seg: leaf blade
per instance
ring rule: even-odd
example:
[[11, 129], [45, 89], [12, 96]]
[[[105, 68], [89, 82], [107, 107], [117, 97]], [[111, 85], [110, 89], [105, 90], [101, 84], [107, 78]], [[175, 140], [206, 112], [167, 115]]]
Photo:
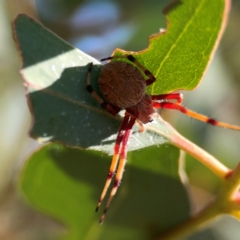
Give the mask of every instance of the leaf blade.
[[127, 54], [133, 54], [139, 62], [143, 64], [157, 78], [155, 83], [148, 87], [148, 93], [152, 94], [159, 94], [170, 93], [180, 89], [191, 90], [195, 88], [199, 83], [210, 61], [225, 27], [230, 4], [228, 0], [212, 1], [202, 0], [198, 1], [186, 0], [180, 1], [176, 1], [164, 11], [167, 19], [167, 28], [166, 32], [161, 32], [150, 37], [148, 48], [139, 52], [129, 52], [119, 49], [114, 50], [114, 54], [118, 55]]
[[[190, 210], [187, 193], [178, 175], [178, 162], [179, 150], [171, 146], [152, 147], [129, 153], [124, 179], [102, 227], [98, 223], [102, 209], [102, 207], [97, 214], [94, 211], [99, 196], [104, 183], [107, 170], [109, 166], [110, 157], [97, 151], [89, 151], [65, 148], [60, 144], [56, 143], [46, 145], [33, 154], [26, 163], [21, 173], [20, 180], [20, 186], [23, 192], [32, 206], [41, 212], [63, 223], [69, 230], [66, 239], [85, 239], [90, 231], [94, 237], [88, 239], [151, 239], [159, 230], [163, 231], [172, 226], [187, 218]], [[146, 167], [146, 158], [149, 160]], [[176, 202], [176, 194], [179, 200]]]
[[[33, 116], [33, 125], [30, 134], [40, 142], [57, 141], [62, 142], [69, 146], [77, 146], [112, 153], [113, 146], [115, 137], [121, 123], [121, 117], [114, 117], [103, 109], [100, 105], [86, 90], [86, 82], [88, 67], [88, 63], [94, 62], [91, 80], [94, 89], [101, 95], [98, 88], [98, 77], [101, 66], [98, 61], [77, 49], [71, 46], [34, 20], [25, 15], [19, 15], [15, 22], [14, 26], [15, 38], [22, 56], [23, 66], [21, 71], [26, 89], [28, 99], [28, 103]], [[156, 137], [157, 142], [152, 141], [151, 133], [147, 132], [141, 134], [137, 134], [137, 127], [134, 134], [139, 136], [134, 139], [129, 149], [131, 150], [138, 149], [168, 141], [160, 137]], [[156, 127], [164, 128], [164, 124], [157, 120]], [[34, 42], [36, 39], [36, 44], [30, 44], [29, 39]], [[54, 47], [52, 46], [54, 41]]]

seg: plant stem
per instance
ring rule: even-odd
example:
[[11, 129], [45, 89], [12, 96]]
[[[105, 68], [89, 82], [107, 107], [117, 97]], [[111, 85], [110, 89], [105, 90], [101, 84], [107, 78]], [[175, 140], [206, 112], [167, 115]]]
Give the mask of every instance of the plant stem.
[[157, 239], [166, 240], [175, 240], [181, 237], [189, 234], [204, 224], [205, 224], [214, 218], [224, 213], [235, 215], [239, 218], [238, 213], [237, 215], [235, 211], [239, 209], [239, 204], [236, 197], [240, 182], [240, 164], [232, 171], [210, 154], [199, 147], [195, 144], [190, 141], [177, 132], [170, 124], [164, 121], [165, 126], [168, 131], [164, 131], [157, 129], [152, 128], [147, 126], [146, 129], [157, 133], [163, 136], [168, 139], [171, 144], [181, 149], [198, 160], [208, 168], [219, 177], [222, 181], [222, 185], [219, 193], [217, 197], [205, 208], [197, 214], [189, 218], [189, 219], [178, 226], [160, 235]]
[[163, 121], [165, 126], [168, 130], [168, 132], [148, 126], [145, 127], [146, 130], [151, 131], [163, 136], [164, 137], [169, 140], [170, 144], [171, 144], [183, 150], [193, 157], [198, 160], [208, 168], [214, 173], [221, 179], [223, 180], [230, 174], [232, 170], [231, 170], [210, 154], [193, 143], [184, 137], [179, 133], [168, 123], [162, 120], [160, 121]]
[[217, 206], [214, 202], [211, 202], [211, 204], [200, 212], [183, 223], [178, 226], [173, 228], [173, 229], [166, 232], [162, 234], [155, 240], [174, 240], [178, 239], [182, 236], [185, 236], [191, 234], [191, 232], [197, 228], [201, 227], [220, 214], [219, 210]]
[[173, 128], [174, 133], [171, 137], [171, 144], [183, 150], [203, 164], [219, 177], [221, 179], [225, 179], [225, 177], [232, 171], [228, 168], [217, 159], [207, 152], [181, 135], [174, 129]]

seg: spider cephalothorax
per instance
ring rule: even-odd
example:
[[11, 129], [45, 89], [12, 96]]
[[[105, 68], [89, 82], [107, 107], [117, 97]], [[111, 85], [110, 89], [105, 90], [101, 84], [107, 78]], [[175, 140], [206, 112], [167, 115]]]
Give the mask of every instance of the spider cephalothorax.
[[[100, 73], [99, 80], [99, 87], [102, 94], [104, 98], [108, 103], [118, 107], [122, 109], [126, 109], [126, 111], [143, 123], [147, 123], [153, 119], [156, 112], [151, 103], [151, 98], [146, 93], [146, 89], [147, 83], [143, 75], [137, 67], [131, 64], [124, 62], [114, 61], [116, 62], [111, 62], [104, 65]], [[152, 83], [155, 79], [154, 76], [148, 73], [150, 76], [149, 81], [150, 79]]]
[[101, 92], [103, 96], [107, 102], [124, 109], [131, 106], [135, 105], [142, 99], [145, 94], [146, 88], [146, 83], [144, 77], [137, 67], [131, 64], [124, 62], [115, 61], [107, 63], [103, 66], [99, 76], [99, 87]]
[[[150, 96], [146, 94], [146, 86], [154, 82], [155, 81], [155, 77], [139, 63], [135, 59], [132, 55], [126, 57], [137, 65], [135, 66], [132, 64], [125, 62], [118, 61], [110, 62], [104, 65], [99, 75], [99, 81], [98, 81], [100, 90], [104, 99], [100, 99], [93, 90], [90, 84], [90, 78], [88, 78], [88, 83], [87, 88], [89, 92], [93, 94], [96, 99], [100, 102], [103, 107], [113, 115], [117, 114], [121, 109], [126, 109], [128, 113], [135, 117], [139, 121], [144, 124], [148, 122], [153, 120], [156, 115], [156, 112], [152, 105], [152, 102]], [[149, 79], [145, 79], [146, 77], [142, 74], [145, 74]], [[114, 57], [110, 57], [103, 60], [110, 59]], [[123, 56], [117, 58], [127, 58]], [[91, 69], [92, 65], [90, 65], [90, 73]]]
[[122, 109], [126, 109], [125, 117], [124, 117], [116, 139], [112, 161], [104, 188], [100, 197], [96, 210], [99, 208], [105, 196], [112, 179], [117, 168], [114, 184], [102, 216], [99, 222], [102, 222], [104, 218], [112, 199], [116, 192], [122, 178], [124, 167], [126, 162], [127, 148], [127, 143], [133, 126], [136, 120], [142, 125], [152, 121], [157, 115], [156, 109], [174, 109], [194, 118], [210, 124], [233, 129], [240, 130], [240, 127], [217, 121], [208, 117], [189, 110], [181, 105], [182, 101], [182, 94], [176, 93], [163, 94], [151, 96], [146, 93], [146, 87], [151, 84], [156, 80], [152, 73], [141, 64], [131, 55], [119, 56], [109, 57], [101, 60], [122, 59], [128, 59], [132, 64], [122, 61], [109, 62], [103, 66], [99, 76], [99, 88], [103, 97], [100, 97], [93, 89], [90, 82], [92, 63], [89, 66], [87, 81], [87, 90], [107, 111], [113, 115], [115, 115]]

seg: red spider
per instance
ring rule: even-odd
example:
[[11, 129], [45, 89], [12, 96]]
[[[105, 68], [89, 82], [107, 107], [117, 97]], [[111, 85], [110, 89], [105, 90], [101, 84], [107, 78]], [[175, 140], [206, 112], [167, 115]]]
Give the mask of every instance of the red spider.
[[[155, 119], [157, 115], [156, 109], [174, 109], [201, 121], [217, 126], [225, 127], [231, 129], [240, 130], [240, 127], [217, 121], [187, 109], [181, 105], [183, 97], [181, 93], [174, 93], [155, 95], [150, 96], [146, 92], [146, 86], [150, 85], [156, 80], [154, 76], [131, 55], [126, 56], [115, 56], [102, 59], [101, 61], [116, 59], [126, 58], [136, 65], [119, 61], [109, 62], [103, 66], [99, 76], [99, 87], [104, 99], [99, 96], [93, 89], [90, 82], [92, 62], [89, 67], [87, 81], [87, 90], [101, 105], [104, 108], [113, 115], [116, 115], [122, 109], [126, 110], [124, 118], [117, 136], [114, 148], [114, 153], [105, 185], [96, 208], [96, 212], [98, 210], [105, 196], [114, 175], [116, 168], [117, 170], [113, 187], [103, 213], [100, 219], [100, 223], [102, 223], [106, 213], [114, 196], [116, 193], [123, 175], [124, 168], [126, 161], [127, 149], [127, 145], [130, 134], [135, 121], [139, 122], [143, 130], [143, 125]], [[149, 78], [145, 81], [145, 76]]]

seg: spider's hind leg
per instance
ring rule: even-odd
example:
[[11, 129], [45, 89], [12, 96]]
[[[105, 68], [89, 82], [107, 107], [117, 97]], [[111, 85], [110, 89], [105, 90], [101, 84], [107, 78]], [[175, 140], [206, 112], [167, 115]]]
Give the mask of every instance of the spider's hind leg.
[[118, 133], [115, 144], [114, 148], [114, 152], [109, 170], [105, 184], [105, 185], [102, 192], [100, 197], [96, 208], [96, 212], [97, 212], [106, 194], [111, 182], [118, 164], [119, 158], [120, 147], [127, 127], [130, 116], [131, 115], [126, 115], [124, 118]]
[[[121, 146], [119, 164], [117, 168], [116, 176], [113, 185], [111, 192], [104, 210], [102, 215], [100, 219], [100, 223], [102, 223], [104, 219], [112, 200], [116, 193], [120, 184], [123, 175], [124, 169], [126, 163], [127, 149], [127, 145], [131, 132], [133, 126], [135, 122], [136, 118], [126, 113], [125, 117], [124, 118], [123, 123], [120, 129], [119, 134], [117, 138], [115, 147], [114, 151], [116, 151], [116, 146], [118, 150], [117, 157], [118, 159], [119, 153], [120, 143], [121, 141]], [[114, 154], [113, 159], [114, 161], [114, 156], [117, 154]]]

